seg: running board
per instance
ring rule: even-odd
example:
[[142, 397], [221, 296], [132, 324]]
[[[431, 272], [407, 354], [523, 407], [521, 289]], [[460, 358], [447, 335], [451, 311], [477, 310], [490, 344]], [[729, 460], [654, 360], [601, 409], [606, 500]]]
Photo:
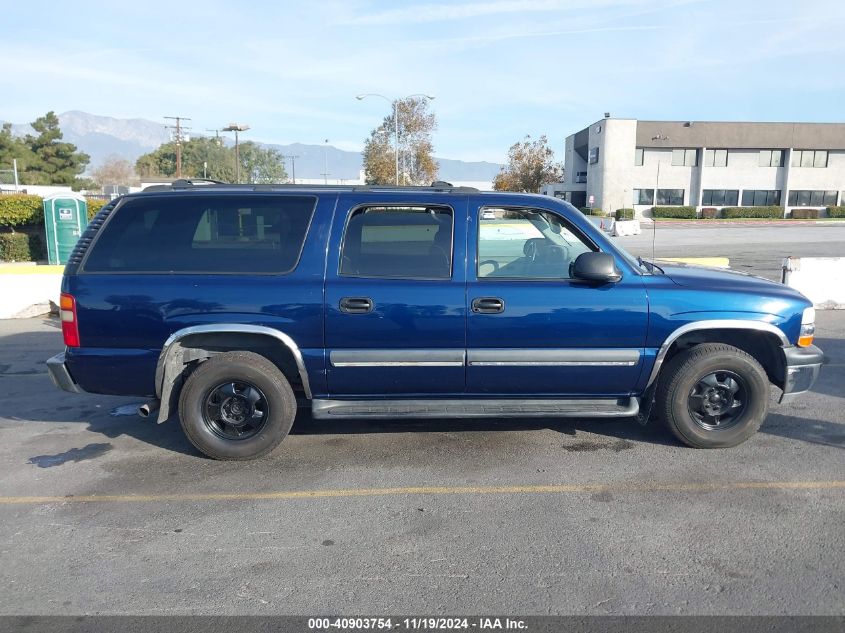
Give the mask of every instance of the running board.
[[541, 399], [520, 400], [516, 399], [495, 399], [357, 400], [312, 400], [312, 415], [315, 419], [346, 418], [394, 418], [398, 417], [425, 418], [519, 417], [553, 417], [608, 418], [633, 417], [639, 413], [639, 399], [632, 397], [615, 399], [575, 399], [563, 400]]

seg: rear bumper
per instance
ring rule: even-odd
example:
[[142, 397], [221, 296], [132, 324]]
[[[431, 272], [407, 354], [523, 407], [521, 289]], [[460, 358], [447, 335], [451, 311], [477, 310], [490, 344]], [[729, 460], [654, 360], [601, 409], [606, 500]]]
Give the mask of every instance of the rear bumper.
[[47, 360], [46, 362], [50, 377], [55, 386], [62, 390], [74, 393], [83, 393], [83, 391], [73, 379], [67, 368], [65, 361], [65, 353], [61, 352]]
[[812, 345], [806, 348], [798, 347], [787, 347], [783, 348], [785, 359], [785, 366], [784, 387], [780, 402], [787, 404], [811, 389], [818, 375], [820, 368], [824, 361], [824, 353], [817, 347]]

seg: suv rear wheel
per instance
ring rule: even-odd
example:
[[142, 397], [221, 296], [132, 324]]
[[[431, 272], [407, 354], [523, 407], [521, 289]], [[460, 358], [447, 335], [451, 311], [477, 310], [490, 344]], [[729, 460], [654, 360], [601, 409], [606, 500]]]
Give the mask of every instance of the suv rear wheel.
[[271, 452], [286, 436], [290, 430], [296, 414], [296, 400], [290, 385], [279, 369], [265, 357], [251, 352], [238, 351], [220, 353], [201, 363], [189, 376], [180, 394], [179, 413], [181, 425], [189, 441], [199, 450], [211, 458], [222, 460], [245, 460], [259, 458]]
[[752, 356], [733, 346], [716, 343], [706, 343], [681, 352], [671, 360], [661, 372], [657, 392], [657, 410], [664, 423], [681, 442], [696, 448], [722, 448], [735, 446], [745, 441], [757, 431], [767, 415], [770, 389], [766, 372]]

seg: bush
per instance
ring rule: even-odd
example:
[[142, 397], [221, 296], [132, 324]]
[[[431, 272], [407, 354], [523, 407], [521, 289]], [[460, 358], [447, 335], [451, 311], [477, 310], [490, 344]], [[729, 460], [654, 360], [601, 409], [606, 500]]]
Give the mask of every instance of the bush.
[[723, 218], [772, 218], [783, 219], [784, 209], [781, 207], [771, 206], [769, 207], [729, 207], [723, 208]]
[[22, 194], [0, 195], [0, 226], [11, 227], [32, 224], [43, 224], [43, 211], [42, 198], [39, 196]]
[[814, 208], [802, 208], [800, 209], [793, 209], [790, 213], [790, 217], [794, 219], [817, 219], [819, 216], [819, 210]]
[[701, 219], [717, 219], [719, 216], [719, 212], [717, 208], [710, 207], [706, 208], [702, 208], [701, 211], [701, 216], [700, 214]]
[[44, 253], [43, 242], [39, 232], [29, 233], [20, 232], [10, 233], [0, 233], [0, 260], [5, 261], [15, 261], [19, 262], [30, 261], [37, 261], [44, 258]]
[[602, 216], [606, 215], [605, 214], [602, 209], [598, 208], [583, 207], [579, 210], [585, 215]]
[[829, 217], [834, 218], [845, 218], [845, 206], [840, 206], [838, 207], [828, 207], [827, 211]]
[[634, 208], [620, 208], [615, 211], [615, 220], [629, 220], [635, 217]]
[[87, 215], [89, 222], [109, 201], [103, 199], [93, 198], [86, 198], [87, 206]]
[[652, 210], [652, 217], [657, 218], [695, 219], [697, 216], [696, 208], [689, 206], [655, 206]]

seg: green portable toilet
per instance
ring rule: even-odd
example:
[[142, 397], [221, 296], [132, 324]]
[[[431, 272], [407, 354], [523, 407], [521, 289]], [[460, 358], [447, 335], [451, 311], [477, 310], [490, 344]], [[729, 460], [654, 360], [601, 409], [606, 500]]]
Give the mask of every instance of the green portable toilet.
[[66, 263], [75, 245], [88, 223], [87, 214], [87, 203], [84, 197], [74, 193], [60, 193], [44, 198], [43, 203], [46, 234], [46, 246], [49, 264], [54, 265]]

